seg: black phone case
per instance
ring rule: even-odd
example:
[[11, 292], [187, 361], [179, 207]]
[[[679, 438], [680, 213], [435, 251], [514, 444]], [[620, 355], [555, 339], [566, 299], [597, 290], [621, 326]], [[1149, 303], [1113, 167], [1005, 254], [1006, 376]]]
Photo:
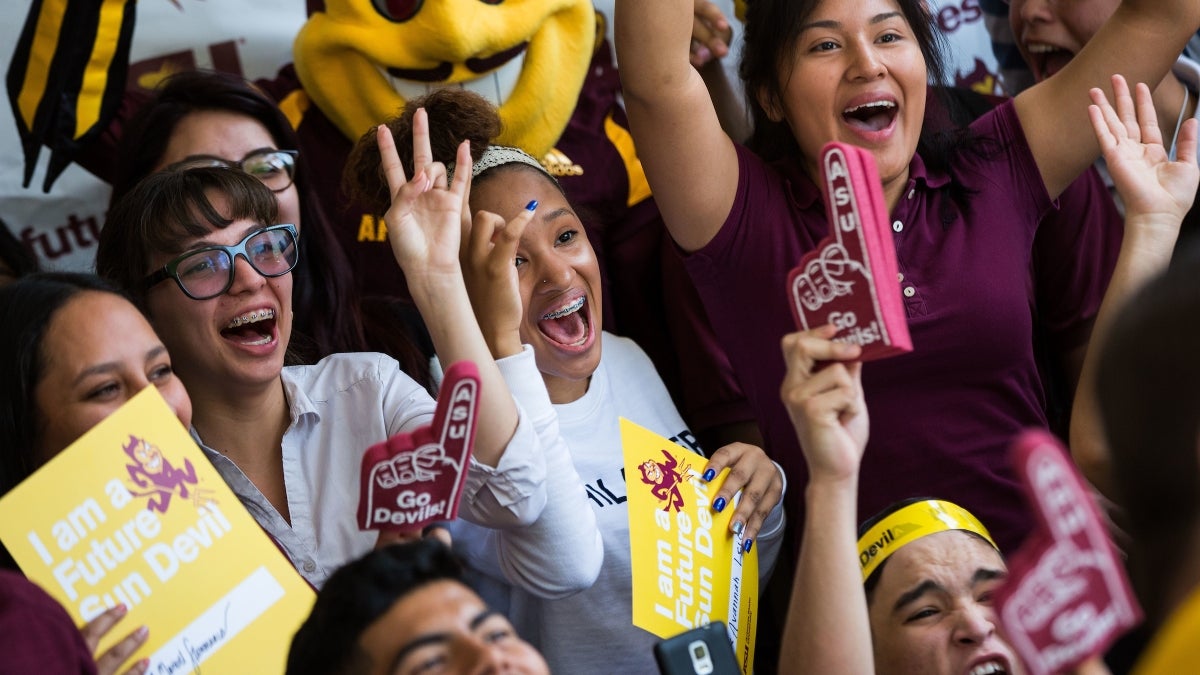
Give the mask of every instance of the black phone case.
[[[658, 642], [653, 649], [661, 675], [738, 675], [740, 671], [731, 645], [727, 637], [725, 624], [721, 621], [716, 621]], [[703, 646], [701, 655], [699, 645]]]

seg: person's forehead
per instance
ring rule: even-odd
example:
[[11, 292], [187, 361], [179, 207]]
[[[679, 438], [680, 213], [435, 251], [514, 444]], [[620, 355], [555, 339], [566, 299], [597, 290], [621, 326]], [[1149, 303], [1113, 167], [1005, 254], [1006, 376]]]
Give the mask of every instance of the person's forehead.
[[984, 540], [965, 531], [949, 530], [932, 534], [905, 545], [891, 556], [882, 571], [878, 591], [886, 595], [897, 595], [926, 580], [931, 580], [947, 587], [969, 586], [978, 570], [1005, 570], [1004, 562], [998, 552]]
[[563, 199], [561, 193], [555, 186], [551, 178], [533, 167], [517, 163], [513, 163], [497, 167], [489, 171], [484, 178], [472, 186], [471, 198], [473, 207], [491, 210], [506, 210], [514, 208], [522, 208], [531, 198], [536, 198], [541, 202]]
[[471, 621], [487, 610], [485, 604], [470, 588], [455, 580], [443, 579], [424, 584], [401, 597], [382, 615], [367, 627], [360, 640], [364, 648], [375, 657], [393, 659], [405, 646], [433, 635], [458, 633], [470, 630]]
[[210, 154], [232, 160], [239, 160], [251, 150], [274, 145], [274, 139], [265, 125], [253, 117], [240, 112], [220, 109], [204, 109], [190, 112], [182, 118], [172, 131], [169, 152], [174, 151], [183, 154]]

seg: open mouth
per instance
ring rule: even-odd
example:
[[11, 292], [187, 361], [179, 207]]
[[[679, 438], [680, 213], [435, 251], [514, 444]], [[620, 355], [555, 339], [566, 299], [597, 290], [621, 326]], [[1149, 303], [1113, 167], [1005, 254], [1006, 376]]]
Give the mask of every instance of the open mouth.
[[990, 660], [975, 666], [968, 673], [968, 675], [1008, 675], [1009, 671], [1005, 663], [998, 659], [996, 660]]
[[842, 116], [846, 123], [854, 129], [870, 132], [882, 131], [892, 124], [898, 112], [898, 107], [894, 101], [884, 100], [878, 100], [851, 107], [844, 110]]
[[250, 346], [256, 346], [268, 344], [275, 339], [276, 317], [273, 309], [260, 309], [243, 314], [231, 320], [227, 326], [220, 331], [221, 335], [226, 339], [241, 345]]
[[454, 63], [444, 62], [433, 68], [417, 69], [386, 68], [386, 72], [394, 90], [408, 101], [442, 88], [457, 86], [482, 96], [494, 105], [499, 106], [507, 100], [515, 88], [523, 69], [528, 42], [524, 42], [491, 56], [468, 58], [464, 65], [467, 69], [480, 77], [459, 82], [448, 82], [454, 70]]
[[544, 314], [538, 322], [538, 327], [541, 333], [552, 342], [567, 347], [580, 347], [585, 346], [591, 336], [591, 325], [585, 296], [581, 296], [565, 304], [553, 311]]
[[1057, 73], [1074, 57], [1074, 53], [1069, 50], [1047, 43], [1031, 42], [1025, 44], [1025, 49], [1029, 56], [1031, 69], [1037, 82], [1043, 81]]

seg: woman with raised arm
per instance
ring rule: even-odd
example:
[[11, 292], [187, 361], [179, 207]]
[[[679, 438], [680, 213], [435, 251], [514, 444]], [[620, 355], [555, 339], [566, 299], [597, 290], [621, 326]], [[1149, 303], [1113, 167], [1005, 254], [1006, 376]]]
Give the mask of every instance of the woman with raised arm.
[[[749, 3], [741, 71], [755, 115], [754, 152], [733, 143], [720, 128], [700, 78], [688, 64], [691, 0], [617, 0], [616, 35], [625, 98], [635, 141], [668, 229], [681, 249], [716, 331], [759, 418], [769, 452], [802, 484], [807, 476], [786, 413], [777, 398], [785, 367], [774, 345], [793, 326], [785, 286], [788, 271], [829, 232], [817, 179], [820, 149], [832, 140], [870, 149], [878, 167], [899, 263], [900, 285], [915, 351], [865, 366], [863, 380], [877, 432], [862, 470], [861, 511], [874, 513], [897, 498], [930, 492], [930, 488], [980, 515], [1005, 551], [1017, 545], [1030, 523], [1003, 449], [1017, 428], [1046, 425], [1045, 394], [1032, 338], [1036, 325], [1045, 327], [1079, 367], [1094, 308], [1071, 316], [1048, 316], [1037, 306], [1030, 259], [1038, 224], [1055, 197], [1099, 155], [1083, 106], [1090, 87], [1106, 87], [1113, 72], [1137, 81], [1159, 81], [1200, 22], [1200, 4], [1190, 0], [1126, 0], [1088, 46], [1061, 73], [993, 110], [953, 137], [922, 139], [928, 81], [940, 75], [941, 58], [932, 18], [922, 0], [759, 0]], [[1099, 298], [1104, 280], [1084, 280], [1079, 307]], [[1064, 245], [1061, 257], [1076, 255]]]
[[[375, 546], [377, 533], [359, 530], [356, 521], [362, 453], [373, 444], [431, 422], [434, 403], [422, 386], [401, 372], [396, 361], [382, 354], [336, 354], [310, 366], [283, 367], [292, 325], [292, 270], [300, 255], [294, 225], [277, 223], [277, 199], [259, 180], [225, 166], [167, 170], [147, 177], [112, 209], [100, 240], [98, 270], [130, 291], [144, 307], [169, 349], [194, 402], [193, 432], [208, 457], [264, 529], [273, 536], [303, 576], [318, 588], [331, 571]], [[412, 141], [418, 167], [410, 182], [392, 150], [381, 157], [390, 199], [386, 217], [391, 245], [443, 362], [474, 361], [481, 379], [478, 429], [461, 505], [461, 515], [485, 526], [510, 528], [535, 521], [545, 505], [545, 466], [536, 437], [513, 402], [473, 316], [458, 261], [460, 213], [466, 189], [466, 174], [449, 184], [444, 166], [431, 160], [423, 115]], [[580, 556], [548, 571], [567, 584], [588, 585], [599, 562]], [[457, 158], [462, 166], [471, 164], [465, 146]]]
[[[512, 392], [531, 419], [547, 452], [548, 486], [557, 476], [570, 477], [574, 492], [558, 488], [537, 523], [506, 534], [565, 557], [580, 554], [569, 545], [580, 522], [597, 521], [603, 540], [603, 564], [594, 586], [567, 598], [530, 594], [514, 571], [493, 561], [497, 548], [492, 541], [456, 534], [455, 542], [473, 566], [497, 580], [510, 580], [497, 590], [519, 630], [544, 653], [553, 671], [575, 675], [655, 672], [654, 635], [632, 624], [632, 570], [627, 495], [639, 478], [625, 476], [619, 419], [623, 417], [694, 450], [700, 450], [647, 356], [633, 341], [602, 331], [600, 268], [581, 221], [556, 180], [535, 159], [517, 148], [489, 145], [500, 126], [496, 111], [487, 101], [469, 92], [446, 89], [414, 101], [400, 118], [385, 123], [401, 139], [417, 130], [416, 106], [424, 106], [434, 122], [430, 131], [434, 159], [448, 158], [465, 138], [480, 155], [472, 167], [458, 163], [454, 176], [472, 170], [469, 210], [475, 214], [462, 255], [473, 305], [488, 343]], [[712, 500], [714, 510], [734, 509], [730, 527], [743, 535], [745, 550], [758, 549], [761, 589], [774, 563], [784, 531], [782, 471], [757, 447], [737, 442], [714, 451], [702, 469], [702, 480], [711, 480], [727, 466], [732, 471]], [[358, 189], [360, 202], [382, 209], [388, 203], [376, 166], [374, 138], [369, 135], [359, 142], [348, 163], [347, 181]]]

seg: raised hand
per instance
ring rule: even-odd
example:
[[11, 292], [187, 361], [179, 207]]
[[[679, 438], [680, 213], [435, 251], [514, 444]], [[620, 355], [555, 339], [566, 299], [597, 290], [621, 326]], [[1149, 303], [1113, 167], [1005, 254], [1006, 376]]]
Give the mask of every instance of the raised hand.
[[448, 184], [446, 166], [432, 160], [429, 138], [428, 117], [421, 108], [413, 117], [413, 136], [414, 176], [408, 181], [396, 150], [395, 142], [386, 124], [377, 127], [377, 140], [380, 152], [381, 168], [388, 182], [392, 203], [384, 217], [393, 254], [411, 283], [429, 275], [460, 275], [459, 253], [462, 225], [462, 216], [471, 168], [471, 160], [468, 142], [464, 141], [458, 148], [456, 160], [458, 168], [452, 182]]
[[1089, 481], [1104, 494], [1112, 495], [1111, 461], [1096, 394], [1096, 378], [1100, 349], [1115, 317], [1136, 289], [1167, 268], [1179, 235], [1181, 222], [1193, 202], [1200, 176], [1197, 164], [1197, 122], [1189, 119], [1181, 127], [1175, 142], [1178, 158], [1171, 162], [1160, 131], [1148, 87], [1138, 83], [1134, 98], [1122, 76], [1112, 76], [1115, 108], [1097, 88], [1090, 91], [1089, 119], [1112, 178], [1125, 203], [1125, 225], [1119, 255], [1092, 330], [1090, 342], [1076, 388], [1070, 422], [1070, 452]]
[[478, 212], [468, 227], [467, 240], [462, 256], [463, 274], [474, 311], [485, 339], [493, 357], [498, 359], [518, 353], [522, 350], [519, 330], [523, 312], [517, 268], [514, 263], [521, 235], [535, 213], [537, 202], [533, 201], [507, 224], [500, 215], [485, 211]]
[[1200, 169], [1197, 165], [1197, 121], [1189, 118], [1181, 127], [1175, 142], [1177, 160], [1171, 161], [1158, 124], [1149, 88], [1143, 83], [1136, 84], [1136, 98], [1130, 95], [1129, 87], [1122, 76], [1114, 75], [1112, 79], [1115, 101], [1115, 108], [1107, 99], [1102, 89], [1091, 89], [1090, 94], [1093, 104], [1089, 106], [1089, 116], [1113, 181], [1125, 204], [1127, 218], [1147, 216], [1158, 217], [1177, 226], [1192, 205], [1200, 179]]
[[732, 37], [732, 29], [728, 21], [719, 8], [710, 0], [696, 0], [693, 19], [692, 38], [690, 49], [690, 60], [693, 66], [699, 68], [716, 59], [720, 59], [727, 55]]
[[[808, 465], [811, 481], [827, 479], [838, 481], [856, 480], [868, 435], [868, 419], [861, 383], [861, 363], [850, 361], [861, 355], [861, 347], [829, 340], [838, 331], [833, 325], [827, 325], [812, 330], [786, 335], [782, 341], [787, 371], [781, 390], [781, 397], [792, 421]], [[818, 362], [834, 361], [818, 369]]]

